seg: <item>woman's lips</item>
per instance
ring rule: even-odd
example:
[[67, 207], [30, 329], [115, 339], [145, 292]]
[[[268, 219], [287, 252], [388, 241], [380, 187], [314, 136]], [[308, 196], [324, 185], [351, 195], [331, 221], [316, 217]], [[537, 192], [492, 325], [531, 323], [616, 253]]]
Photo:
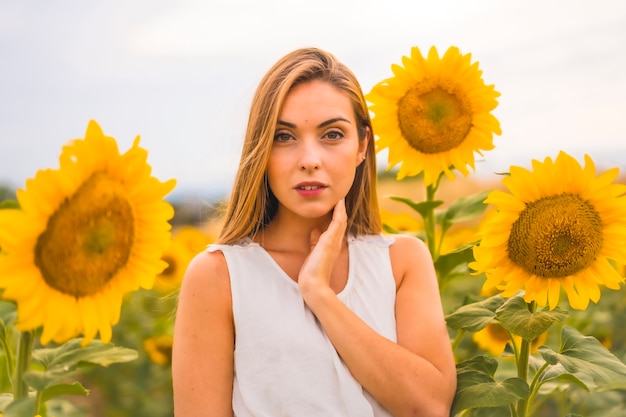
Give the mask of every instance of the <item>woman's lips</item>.
[[327, 187], [326, 185], [319, 183], [301, 183], [296, 186], [295, 189], [301, 196], [308, 197], [312, 197], [319, 196]]

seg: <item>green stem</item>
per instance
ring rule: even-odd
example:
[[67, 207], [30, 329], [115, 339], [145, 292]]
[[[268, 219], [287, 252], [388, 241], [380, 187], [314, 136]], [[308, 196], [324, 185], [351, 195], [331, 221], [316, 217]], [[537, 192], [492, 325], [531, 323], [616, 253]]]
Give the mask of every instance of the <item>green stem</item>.
[[[529, 362], [530, 346], [531, 342], [526, 339], [522, 339], [520, 351], [518, 359], [517, 366], [518, 377], [523, 380], [527, 382], [528, 374]], [[526, 417], [527, 407], [528, 402], [527, 399], [521, 399], [518, 403], [518, 417]]]
[[508, 331], [507, 332], [507, 333], [511, 342], [512, 347], [514, 351], [514, 354], [515, 358], [519, 358], [519, 346], [513, 334]]
[[15, 370], [15, 376], [13, 382], [13, 386], [14, 400], [28, 396], [28, 387], [23, 380], [24, 373], [28, 370], [31, 358], [31, 355], [34, 343], [34, 332], [21, 332], [17, 352], [17, 360]]
[[454, 352], [460, 343], [462, 338], [466, 332], [466, 329], [462, 328], [458, 330], [452, 343], [452, 349]]
[[40, 415], [42, 407], [43, 399], [43, 391], [37, 391], [36, 398], [35, 411], [36, 415]]
[[5, 353], [5, 358], [7, 374], [10, 381], [12, 385], [12, 379], [14, 375], [14, 368], [13, 361], [14, 361], [12, 349], [9, 346], [7, 339], [8, 335], [5, 334], [5, 337], [0, 337], [0, 342]]
[[510, 406], [511, 416], [514, 417], [518, 417], [517, 411], [516, 410], [513, 404], [513, 402]]
[[[528, 377], [530, 350], [532, 341], [525, 338], [523, 338], [517, 359], [517, 369], [518, 377], [527, 383]], [[517, 406], [518, 417], [526, 417], [528, 410], [528, 399], [520, 399]], [[534, 312], [537, 306], [534, 301], [528, 304], [529, 311]]]
[[546, 361], [541, 367], [535, 374], [532, 381], [530, 385], [530, 394], [527, 401], [528, 407], [529, 408], [533, 406], [535, 399], [541, 385], [539, 382], [539, 378], [540, 378], [544, 371], [549, 365]]
[[[430, 207], [428, 210], [424, 219], [424, 225], [428, 247], [431, 253], [432, 258], [436, 261], [438, 257], [438, 253], [435, 238], [435, 217], [434, 208]], [[426, 201], [430, 202], [435, 200], [435, 196], [437, 188], [437, 185], [431, 185], [426, 186]]]

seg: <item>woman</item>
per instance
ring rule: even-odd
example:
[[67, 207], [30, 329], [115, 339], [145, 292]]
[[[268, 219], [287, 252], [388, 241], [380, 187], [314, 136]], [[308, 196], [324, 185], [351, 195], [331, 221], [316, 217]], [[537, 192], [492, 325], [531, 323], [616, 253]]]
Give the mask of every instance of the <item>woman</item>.
[[423, 242], [410, 236], [382, 237], [375, 187], [376, 169], [372, 127], [361, 89], [353, 73], [329, 53], [312, 47], [291, 52], [276, 63], [263, 78], [253, 99], [241, 160], [219, 240], [190, 263], [181, 287], [174, 340], [173, 367], [175, 413], [176, 417], [231, 416], [448, 416], [456, 385], [456, 372], [431, 258]]

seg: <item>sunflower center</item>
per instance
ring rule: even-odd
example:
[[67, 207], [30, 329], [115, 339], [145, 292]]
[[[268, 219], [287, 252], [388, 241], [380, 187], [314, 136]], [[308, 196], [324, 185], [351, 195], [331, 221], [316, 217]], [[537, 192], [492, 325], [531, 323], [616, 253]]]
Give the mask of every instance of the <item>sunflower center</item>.
[[590, 202], [582, 200], [578, 195], [570, 193], [545, 197], [528, 204], [512, 227], [508, 243], [508, 256], [516, 264], [536, 276], [546, 278], [561, 278], [572, 275], [586, 268], [595, 260], [601, 249], [603, 240], [601, 217]]
[[167, 267], [163, 270], [159, 276], [167, 280], [171, 280], [175, 277], [178, 270], [179, 269], [175, 257], [167, 255], [164, 255], [161, 259], [167, 263]]
[[50, 217], [45, 231], [39, 236], [35, 250], [35, 262], [49, 286], [61, 292], [78, 298], [95, 294], [126, 265], [132, 250], [134, 238], [134, 218], [131, 206], [125, 197], [120, 184], [103, 173], [95, 173], [70, 197], [63, 202], [55, 213]]
[[457, 94], [451, 93], [439, 86], [433, 86], [428, 83], [423, 83], [407, 91], [408, 92], [398, 101], [398, 118], [399, 126], [403, 136], [412, 147], [421, 153], [432, 154], [448, 151], [457, 147], [464, 141], [472, 126], [471, 110], [466, 100]]
[[490, 323], [486, 328], [486, 329], [489, 334], [494, 340], [501, 341], [507, 341], [511, 338], [510, 337], [506, 330], [499, 324], [494, 323]]

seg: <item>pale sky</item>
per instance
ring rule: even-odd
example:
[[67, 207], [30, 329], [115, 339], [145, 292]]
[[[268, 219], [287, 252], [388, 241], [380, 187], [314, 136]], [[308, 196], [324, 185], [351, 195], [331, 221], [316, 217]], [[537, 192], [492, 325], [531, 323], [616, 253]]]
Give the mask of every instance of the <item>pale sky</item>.
[[[485, 153], [484, 161], [477, 164], [478, 175], [507, 171], [511, 164], [529, 166], [531, 160], [556, 156], [561, 149], [579, 158], [586, 152], [601, 166], [626, 168], [626, 1], [620, 0], [525, 1], [324, 0], [302, 2], [297, 0], [177, 0], [49, 1], [1, 0], [0, 11], [0, 182], [19, 188], [41, 168], [57, 167], [61, 147], [70, 139], [82, 137], [90, 118], [97, 121], [107, 135], [114, 136], [124, 152], [139, 134], [142, 146], [148, 149], [154, 175], [163, 180], [177, 178], [177, 191], [207, 196], [228, 192], [237, 166], [251, 96], [262, 75], [281, 55], [301, 46], [317, 46], [331, 51], [357, 74], [366, 93], [375, 84], [392, 75], [390, 67], [417, 45], [425, 54], [432, 45], [442, 53], [450, 46], [456, 46], [480, 63], [485, 81], [502, 94], [494, 114], [500, 121], [504, 135], [494, 137], [496, 149]], [[385, 167], [385, 154], [379, 154], [380, 166]]]

